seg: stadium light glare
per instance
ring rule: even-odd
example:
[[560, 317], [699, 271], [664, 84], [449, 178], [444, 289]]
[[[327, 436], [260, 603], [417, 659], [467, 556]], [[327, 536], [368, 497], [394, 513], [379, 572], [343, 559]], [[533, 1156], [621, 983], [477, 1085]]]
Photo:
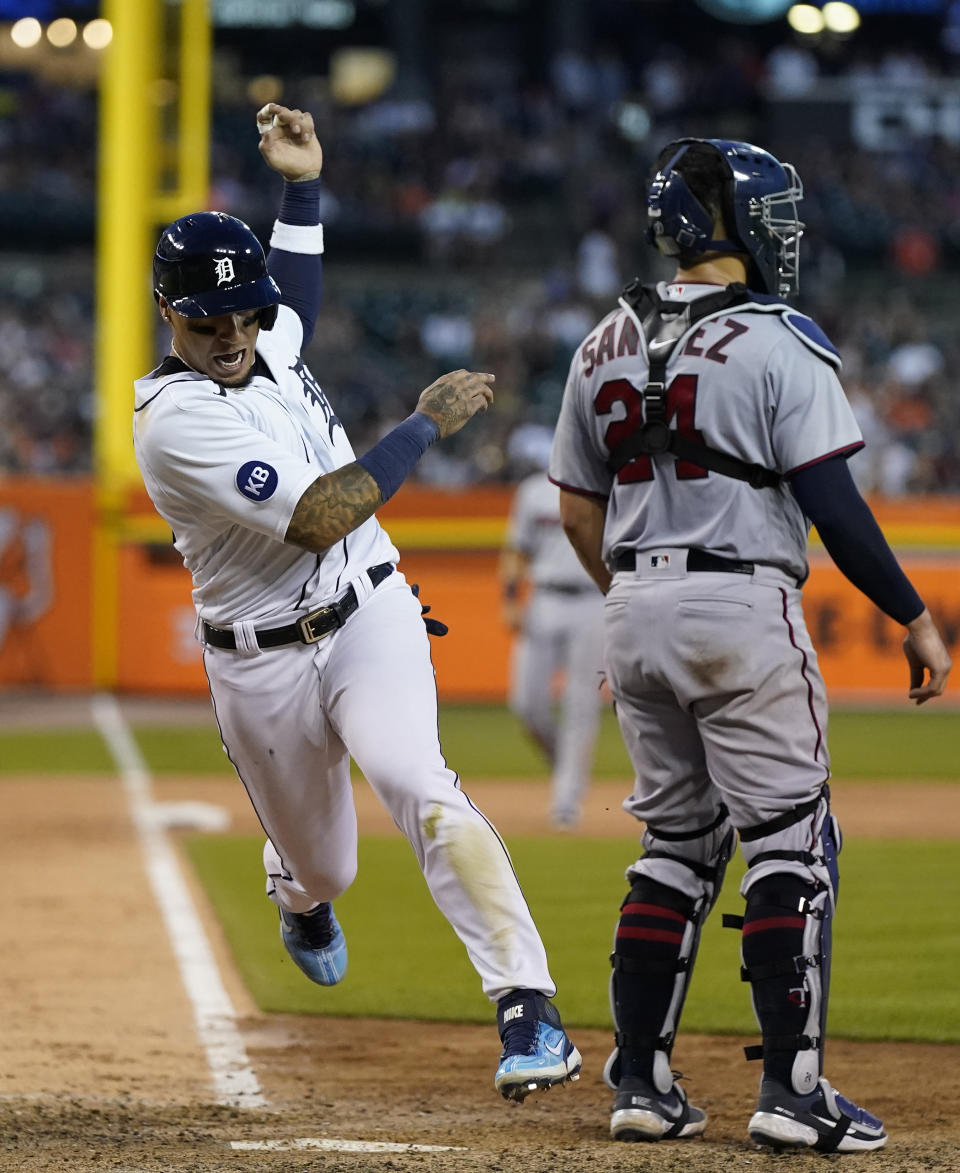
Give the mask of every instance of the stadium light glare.
[[824, 31], [825, 23], [823, 12], [811, 4], [794, 4], [788, 12], [787, 19], [790, 26], [795, 31], [803, 35], [816, 35]]
[[376, 47], [347, 46], [333, 51], [330, 60], [330, 92], [336, 102], [345, 105], [362, 105], [375, 100], [388, 90], [396, 75], [396, 59], [392, 53]]
[[47, 40], [56, 48], [63, 48], [74, 42], [78, 34], [77, 24], [71, 18], [61, 17], [52, 21], [47, 28]]
[[826, 29], [831, 32], [844, 35], [852, 33], [860, 26], [861, 20], [859, 12], [854, 5], [840, 0], [829, 0], [823, 7], [823, 17]]
[[250, 101], [259, 107], [269, 102], [279, 102], [283, 92], [283, 83], [280, 77], [264, 74], [252, 78], [247, 85], [247, 94]]
[[113, 29], [110, 21], [102, 18], [97, 18], [85, 25], [82, 34], [83, 40], [88, 47], [95, 50], [105, 49], [113, 39]]
[[649, 137], [652, 127], [652, 121], [650, 115], [645, 106], [635, 101], [623, 101], [615, 113], [615, 120], [617, 127], [624, 138], [635, 143], [642, 143]]
[[42, 36], [42, 27], [39, 21], [34, 18], [29, 17], [15, 21], [10, 30], [11, 38], [16, 46], [22, 49], [31, 48], [38, 44]]

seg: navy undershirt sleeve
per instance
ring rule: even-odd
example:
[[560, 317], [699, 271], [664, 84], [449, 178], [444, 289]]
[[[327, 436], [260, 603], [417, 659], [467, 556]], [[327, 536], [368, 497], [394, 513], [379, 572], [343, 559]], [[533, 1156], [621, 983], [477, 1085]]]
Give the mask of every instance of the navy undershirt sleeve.
[[[283, 304], [294, 310], [301, 319], [304, 333], [302, 347], [306, 347], [312, 337], [322, 298], [322, 255], [295, 253], [271, 247], [267, 259], [268, 270], [280, 288]], [[319, 195], [321, 179], [296, 183], [285, 181], [283, 196], [278, 218], [282, 223], [294, 225], [315, 225], [319, 223]]]
[[357, 461], [376, 481], [380, 490], [382, 502], [386, 502], [397, 490], [428, 447], [439, 438], [439, 428], [432, 418], [421, 412], [414, 412], [398, 425]]
[[844, 457], [838, 456], [804, 468], [789, 478], [789, 484], [800, 507], [816, 528], [827, 551], [844, 576], [885, 613], [901, 624], [907, 624], [922, 613], [924, 604], [896, 560], [867, 503], [858, 491]]

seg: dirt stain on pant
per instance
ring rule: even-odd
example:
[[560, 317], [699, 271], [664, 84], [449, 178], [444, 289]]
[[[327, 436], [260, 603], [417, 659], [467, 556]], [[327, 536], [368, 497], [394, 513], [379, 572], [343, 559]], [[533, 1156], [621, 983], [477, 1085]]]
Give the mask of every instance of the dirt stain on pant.
[[439, 843], [447, 863], [467, 897], [487, 928], [490, 947], [505, 970], [509, 968], [514, 941], [514, 915], [511, 908], [510, 894], [517, 882], [504, 847], [498, 837], [485, 823], [473, 824], [443, 818], [443, 809], [435, 804], [423, 824], [425, 837]]

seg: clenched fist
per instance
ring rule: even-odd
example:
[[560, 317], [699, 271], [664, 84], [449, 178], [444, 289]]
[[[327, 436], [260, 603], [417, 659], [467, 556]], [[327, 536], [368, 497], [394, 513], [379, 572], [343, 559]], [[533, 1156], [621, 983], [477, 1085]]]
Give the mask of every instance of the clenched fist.
[[492, 384], [496, 377], [489, 373], [472, 372], [462, 369], [443, 375], [421, 393], [416, 410], [430, 417], [437, 425], [441, 438], [457, 433], [476, 412], [485, 411], [493, 400]]

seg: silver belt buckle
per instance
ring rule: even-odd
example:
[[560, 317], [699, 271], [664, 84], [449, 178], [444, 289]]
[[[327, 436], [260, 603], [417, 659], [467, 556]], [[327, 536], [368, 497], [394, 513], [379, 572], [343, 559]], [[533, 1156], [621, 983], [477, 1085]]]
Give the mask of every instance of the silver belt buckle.
[[318, 619], [330, 615], [334, 609], [328, 606], [321, 608], [305, 617], [298, 622], [298, 626], [302, 642], [306, 644], [315, 643], [329, 635], [336, 627], [319, 633], [314, 633], [313, 626]]

